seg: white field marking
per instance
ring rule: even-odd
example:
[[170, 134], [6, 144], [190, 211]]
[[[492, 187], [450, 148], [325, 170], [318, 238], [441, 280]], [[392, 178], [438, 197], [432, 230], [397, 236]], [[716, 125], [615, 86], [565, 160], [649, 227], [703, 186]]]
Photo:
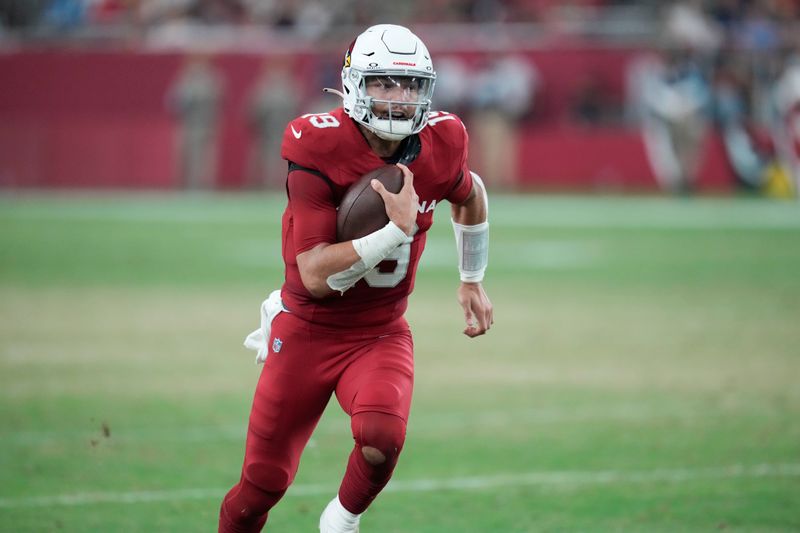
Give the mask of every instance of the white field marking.
[[245, 224], [262, 223], [269, 218], [269, 207], [273, 205], [281, 213], [286, 201], [266, 195], [245, 197], [217, 195], [191, 192], [181, 193], [181, 197], [165, 195], [144, 195], [123, 200], [119, 197], [73, 198], [32, 198], [5, 204], [0, 198], [0, 207], [11, 206], [2, 213], [2, 218], [12, 220], [106, 222], [179, 223], [206, 223], [220, 222], [234, 224]]
[[501, 198], [492, 212], [490, 223], [504, 227], [627, 228], [667, 229], [800, 229], [800, 210], [795, 203], [765, 201], [709, 200], [698, 199], [680, 200], [665, 198], [580, 198], [558, 197], [533, 197], [524, 202], [509, 198]]
[[[542, 269], [554, 269], [588, 267], [597, 264], [603, 257], [602, 246], [598, 243], [576, 240], [530, 240], [525, 242], [513, 241], [491, 243], [490, 262], [501, 264], [510, 264], [519, 267], [530, 267]], [[424, 253], [420, 261], [420, 268], [445, 268], [452, 269], [457, 262], [456, 251], [451, 239], [438, 238], [431, 236], [428, 240]]]
[[573, 218], [553, 213], [529, 217], [493, 219], [490, 221], [493, 227], [539, 229], [543, 228], [592, 229], [601, 229], [696, 230], [800, 230], [800, 218], [793, 218], [777, 216], [768, 216], [762, 219], [755, 215], [745, 215], [740, 218], [730, 215], [718, 217], [691, 214], [685, 217], [675, 213], [649, 218], [645, 216], [628, 216], [617, 214], [578, 215]]
[[255, 267], [262, 268], [275, 262], [275, 251], [280, 250], [282, 245], [281, 241], [267, 237], [259, 240], [236, 240], [229, 242], [227, 246], [219, 249], [219, 257], [228, 262], [236, 261], [236, 264], [247, 267]]
[[[473, 433], [478, 428], [496, 428], [523, 423], [544, 424], [602, 422], [611, 420], [637, 422], [667, 419], [690, 420], [726, 416], [738, 412], [716, 409], [699, 411], [690, 407], [679, 409], [654, 409], [645, 405], [633, 404], [622, 404], [609, 407], [553, 408], [502, 410], [478, 410], [471, 412], [426, 412], [412, 415], [409, 424], [409, 431], [413, 433], [438, 433], [442, 431], [454, 432], [466, 429]], [[187, 442], [236, 441], [243, 440], [246, 433], [246, 424], [230, 424], [215, 426], [205, 426], [125, 428], [115, 429], [112, 423], [110, 439], [115, 442]], [[100, 432], [99, 425], [96, 430], [44, 430], [0, 431], [0, 439], [4, 444], [31, 445], [49, 444], [53, 442], [97, 439]], [[345, 420], [333, 420], [329, 418], [323, 420], [315, 431], [315, 435], [348, 435], [350, 430]], [[757, 411], [758, 417], [769, 416], [767, 412]]]
[[[637, 471], [603, 470], [599, 471], [550, 471], [448, 478], [437, 478], [391, 481], [383, 492], [414, 493], [448, 490], [455, 491], [496, 489], [527, 486], [547, 488], [556, 486], [563, 487], [579, 488], [591, 485], [664, 482], [669, 483], [682, 483], [700, 480], [776, 477], [800, 477], [800, 463], [785, 464], [733, 465], [721, 467], [660, 469]], [[104, 504], [130, 504], [193, 500], [220, 499], [228, 489], [218, 488], [196, 488], [167, 490], [116, 492], [90, 492], [34, 497], [12, 498], [0, 498], [0, 508], [33, 508], [59, 506], [74, 506]], [[287, 497], [316, 496], [335, 493], [337, 483], [297, 485], [290, 487]]]
[[[693, 229], [800, 229], [800, 211], [795, 202], [723, 199], [683, 199], [640, 197], [609, 197], [515, 196], [491, 195], [494, 200], [490, 222], [495, 227], [511, 227]], [[0, 203], [3, 219], [52, 221], [71, 220], [103, 222], [113, 221], [159, 223], [188, 223], [219, 222], [241, 224], [263, 223], [265, 219], [265, 202], [282, 212], [284, 199], [272, 195], [232, 196], [199, 193], [179, 197], [167, 195], [142, 195], [121, 199], [112, 195], [80, 198], [37, 196], [21, 197]], [[440, 209], [438, 218], [446, 219], [449, 215], [449, 209]]]

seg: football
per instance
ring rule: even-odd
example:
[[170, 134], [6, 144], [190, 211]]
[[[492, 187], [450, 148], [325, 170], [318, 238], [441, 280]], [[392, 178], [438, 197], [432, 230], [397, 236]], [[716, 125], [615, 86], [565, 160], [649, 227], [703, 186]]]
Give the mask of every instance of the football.
[[362, 237], [384, 227], [389, 221], [383, 200], [370, 184], [372, 179], [378, 179], [390, 193], [398, 193], [403, 185], [403, 175], [401, 169], [395, 165], [386, 165], [373, 170], [364, 175], [347, 189], [339, 206], [337, 216], [337, 237], [339, 242], [344, 242]]

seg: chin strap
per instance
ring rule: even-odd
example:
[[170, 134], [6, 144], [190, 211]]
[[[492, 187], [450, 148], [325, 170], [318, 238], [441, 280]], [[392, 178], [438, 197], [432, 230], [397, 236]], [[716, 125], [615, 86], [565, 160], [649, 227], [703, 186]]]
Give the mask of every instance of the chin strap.
[[[375, 122], [385, 123], [386, 129], [377, 128], [376, 125], [367, 123], [362, 119], [360, 120], [353, 117], [356, 121], [368, 128], [379, 137], [385, 140], [394, 141], [402, 140], [413, 133], [413, 128], [409, 126], [409, 131], [405, 132], [394, 132], [393, 130], [400, 127], [405, 122], [413, 122], [413, 118], [394, 121], [390, 114], [388, 119], [376, 119]], [[341, 91], [331, 88], [322, 88], [323, 92], [337, 95], [344, 100], [345, 96]], [[371, 107], [371, 97], [367, 97], [365, 106], [357, 106], [366, 110]], [[390, 106], [392, 102], [388, 102]]]

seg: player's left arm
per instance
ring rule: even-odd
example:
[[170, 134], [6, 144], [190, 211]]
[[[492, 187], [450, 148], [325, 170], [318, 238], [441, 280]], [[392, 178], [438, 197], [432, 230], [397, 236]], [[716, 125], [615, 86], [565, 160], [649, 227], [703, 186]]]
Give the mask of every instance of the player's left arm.
[[463, 202], [452, 204], [452, 221], [457, 243], [461, 283], [457, 292], [459, 302], [464, 312], [466, 326], [464, 334], [470, 337], [476, 337], [485, 334], [493, 323], [493, 307], [482, 285], [485, 271], [488, 264], [489, 225], [488, 220], [488, 198], [484, 184], [478, 175], [472, 172], [472, 189]]

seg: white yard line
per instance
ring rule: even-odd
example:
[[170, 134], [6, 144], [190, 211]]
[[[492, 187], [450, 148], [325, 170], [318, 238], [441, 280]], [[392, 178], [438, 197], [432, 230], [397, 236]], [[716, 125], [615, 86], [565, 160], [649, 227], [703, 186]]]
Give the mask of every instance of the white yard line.
[[[395, 480], [388, 485], [384, 492], [416, 493], [447, 490], [456, 491], [496, 489], [527, 486], [547, 488], [556, 486], [579, 488], [592, 485], [665, 482], [678, 484], [700, 480], [776, 477], [800, 477], [800, 462], [787, 464], [735, 465], [722, 467], [661, 469], [632, 471], [606, 470], [598, 471], [569, 471], [535, 472], [482, 476], [404, 480]], [[82, 492], [50, 496], [11, 498], [0, 498], [0, 509], [93, 505], [98, 504], [130, 504], [193, 500], [220, 499], [227, 490], [223, 488], [198, 488], [166, 490], [118, 492]], [[298, 485], [291, 487], [286, 496], [290, 497], [329, 495], [335, 492], [337, 483]]]
[[[672, 229], [800, 229], [800, 213], [795, 204], [763, 200], [707, 199], [697, 198], [689, 200], [649, 197], [523, 196], [492, 195], [493, 201], [492, 223], [494, 227], [621, 228]], [[2, 218], [10, 220], [110, 222], [163, 223], [195, 223], [260, 224], [266, 220], [264, 205], [277, 212], [283, 209], [284, 200], [277, 196], [226, 197], [217, 195], [199, 195], [194, 198], [153, 195], [129, 198], [115, 197], [78, 200], [41, 197], [26, 199], [21, 207], [15, 199], [0, 203]], [[446, 208], [438, 211], [441, 218], [448, 217]]]

